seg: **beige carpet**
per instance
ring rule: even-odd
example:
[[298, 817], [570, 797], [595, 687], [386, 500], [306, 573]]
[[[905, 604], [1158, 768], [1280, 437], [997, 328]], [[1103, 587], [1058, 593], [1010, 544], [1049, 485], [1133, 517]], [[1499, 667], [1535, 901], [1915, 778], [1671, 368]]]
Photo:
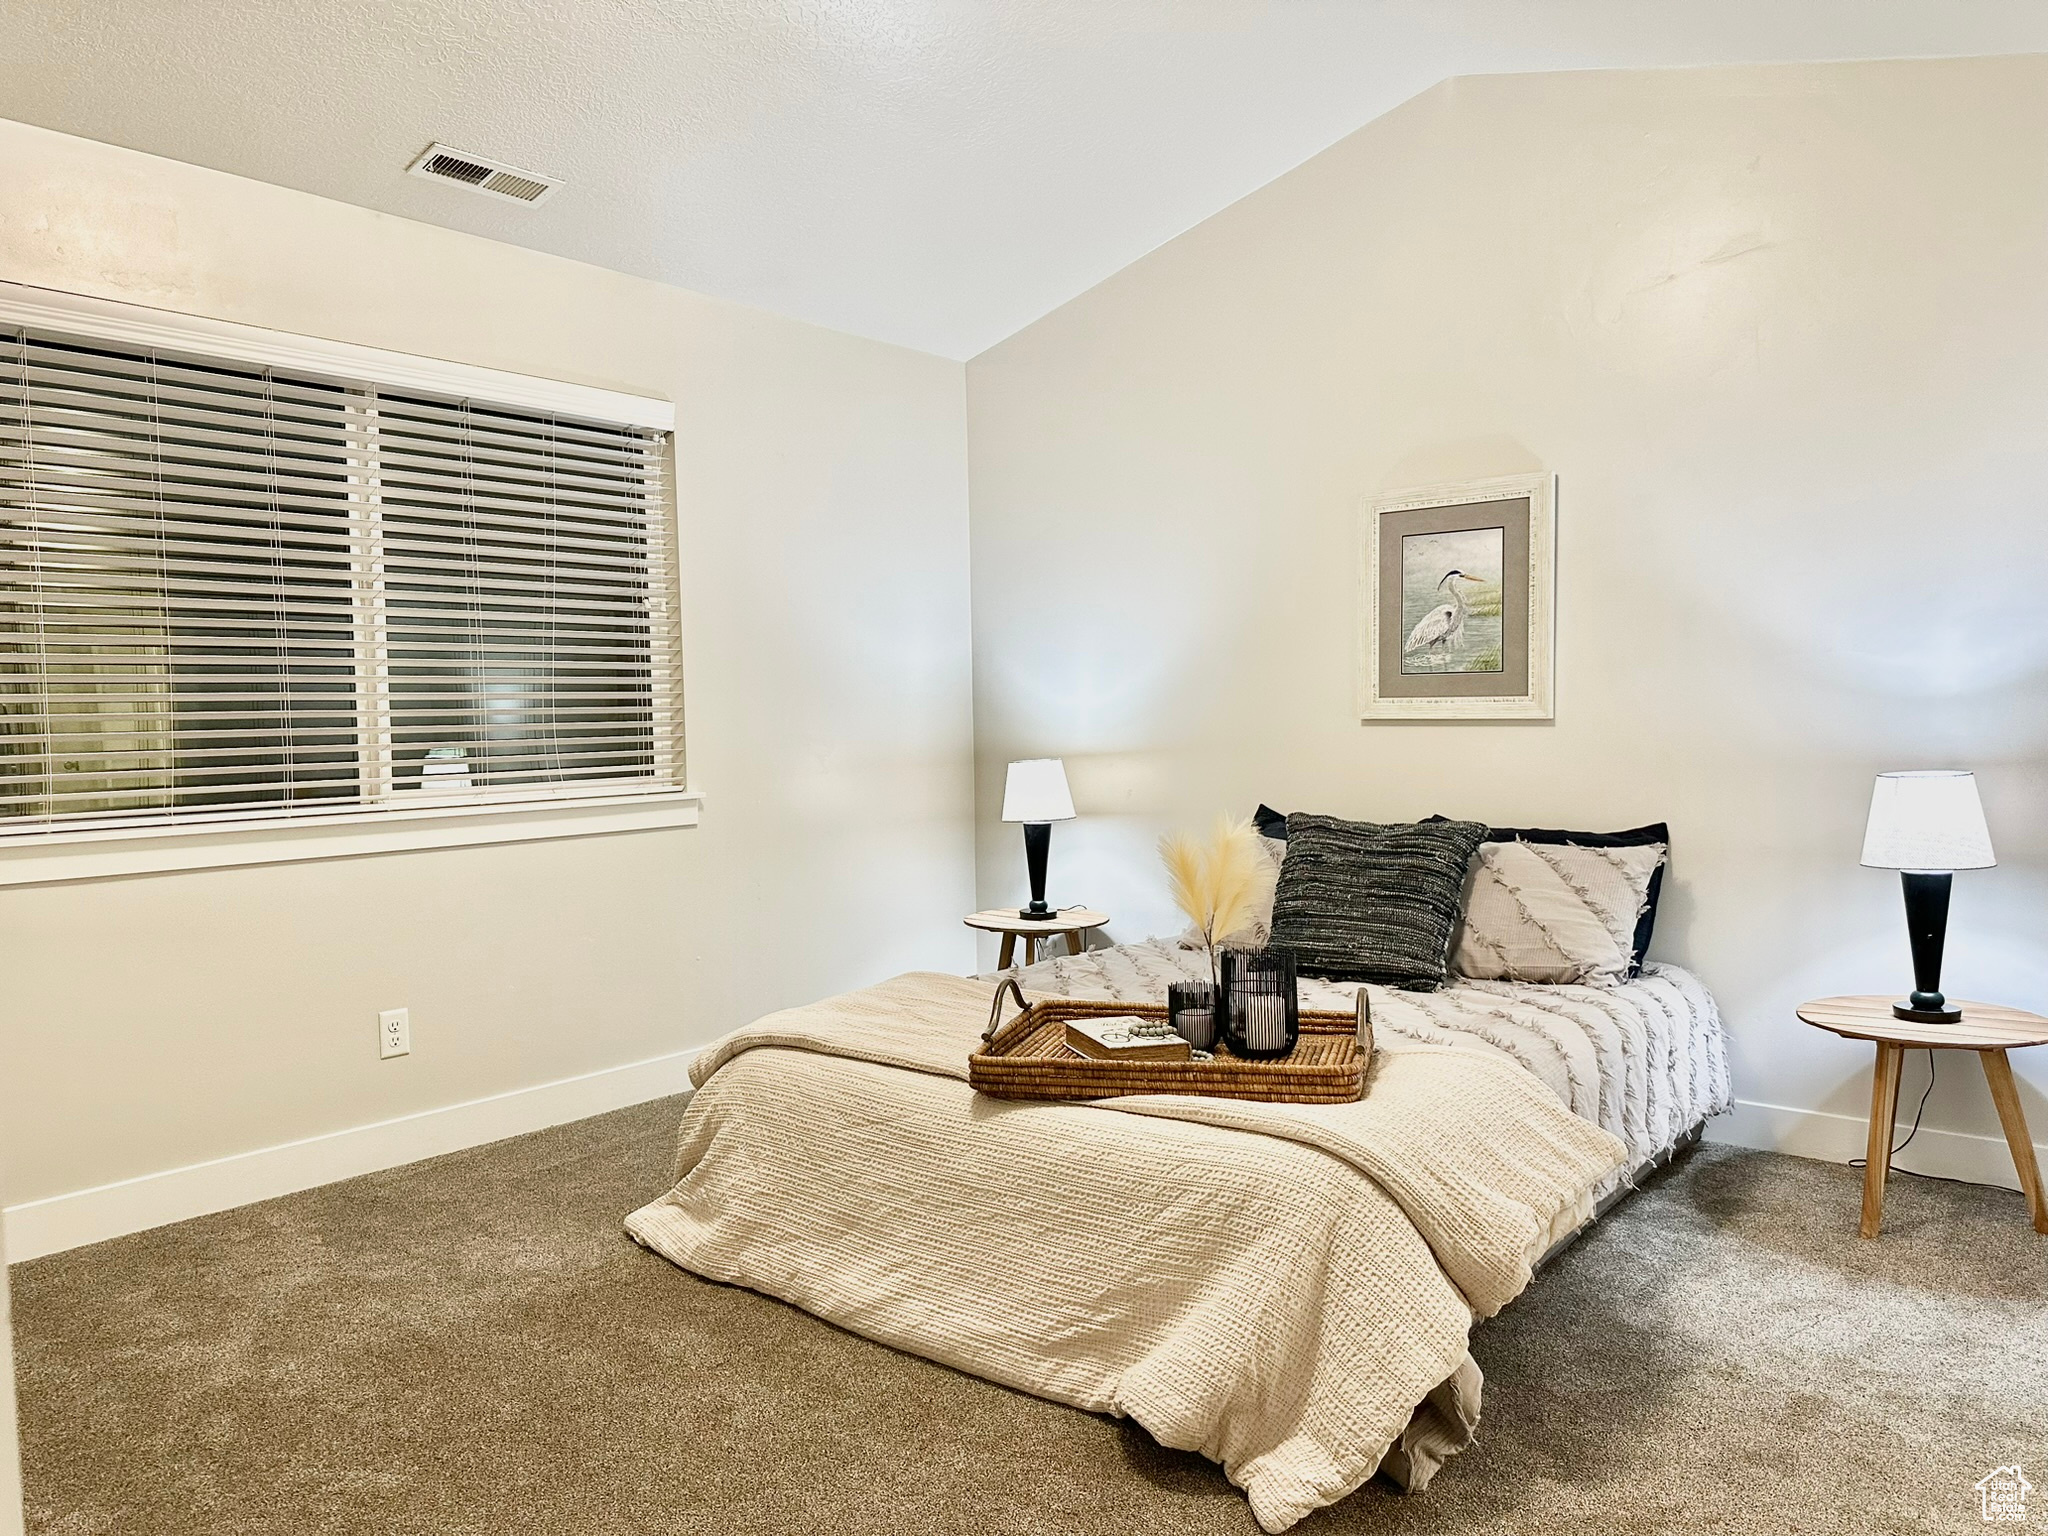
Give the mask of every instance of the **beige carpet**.
[[[664, 1185], [675, 1104], [663, 1103], [17, 1267], [14, 1273], [31, 1531], [72, 1536], [618, 1533], [1252, 1533], [1245, 1503], [1210, 1463], [1155, 1446], [1140, 1429], [1030, 1399], [859, 1340], [774, 1301], [696, 1280], [630, 1244], [619, 1218]], [[2029, 1233], [2016, 1194], [1900, 1179], [1881, 1243], [1855, 1241], [1856, 1175], [1844, 1168], [1709, 1147], [1651, 1186], [1568, 1252], [1474, 1346], [1489, 1380], [1480, 1440], [1417, 1499], [1376, 1484], [1296, 1529], [1310, 1533], [1981, 1532], [1972, 1485], [1990, 1467], [2018, 1460], [2041, 1487], [2032, 1522], [2048, 1524], [2048, 1244]]]

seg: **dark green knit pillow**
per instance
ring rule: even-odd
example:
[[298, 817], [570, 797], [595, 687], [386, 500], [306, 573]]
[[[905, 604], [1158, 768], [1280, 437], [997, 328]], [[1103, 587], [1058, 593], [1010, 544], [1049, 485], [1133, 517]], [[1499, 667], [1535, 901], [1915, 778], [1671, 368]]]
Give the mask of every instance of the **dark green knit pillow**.
[[1275, 896], [1271, 947], [1291, 953], [1301, 974], [1372, 982], [1413, 990], [1435, 990], [1444, 981], [1449, 946], [1459, 917], [1467, 867], [1488, 829], [1481, 823], [1444, 821], [1398, 824], [1352, 822], [1297, 812], [1287, 818], [1287, 849]]

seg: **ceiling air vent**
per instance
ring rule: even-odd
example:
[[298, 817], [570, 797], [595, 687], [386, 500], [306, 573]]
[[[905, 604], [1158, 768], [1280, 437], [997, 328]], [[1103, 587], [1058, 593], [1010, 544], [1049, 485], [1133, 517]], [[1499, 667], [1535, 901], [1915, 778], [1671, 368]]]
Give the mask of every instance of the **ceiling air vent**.
[[435, 143], [428, 146], [408, 167], [409, 174], [456, 184], [482, 194], [530, 205], [544, 201], [561, 183], [555, 179]]

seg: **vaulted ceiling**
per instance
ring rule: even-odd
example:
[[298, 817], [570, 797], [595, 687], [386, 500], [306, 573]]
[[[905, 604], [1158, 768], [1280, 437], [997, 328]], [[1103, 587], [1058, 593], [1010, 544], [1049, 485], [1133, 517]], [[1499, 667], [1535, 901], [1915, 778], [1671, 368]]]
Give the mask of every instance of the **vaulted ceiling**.
[[[974, 354], [1430, 85], [1459, 73], [2048, 51], [2048, 7], [2039, 0], [404, 0], [0, 0], [0, 114], [568, 256], [957, 358]], [[567, 187], [538, 207], [522, 208], [402, 174], [430, 139], [563, 177]]]

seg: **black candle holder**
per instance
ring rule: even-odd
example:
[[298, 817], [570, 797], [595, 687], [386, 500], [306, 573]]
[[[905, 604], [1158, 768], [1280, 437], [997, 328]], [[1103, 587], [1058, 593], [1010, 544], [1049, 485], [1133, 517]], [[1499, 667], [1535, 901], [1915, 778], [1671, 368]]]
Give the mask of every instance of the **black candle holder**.
[[1267, 1060], [1291, 1054], [1299, 1040], [1299, 1009], [1294, 956], [1283, 952], [1226, 950], [1222, 957], [1222, 1034], [1231, 1052], [1246, 1060]]
[[1206, 982], [1181, 982], [1169, 984], [1167, 995], [1168, 1019], [1175, 1031], [1195, 1050], [1214, 1051], [1220, 1029], [1215, 986]]

